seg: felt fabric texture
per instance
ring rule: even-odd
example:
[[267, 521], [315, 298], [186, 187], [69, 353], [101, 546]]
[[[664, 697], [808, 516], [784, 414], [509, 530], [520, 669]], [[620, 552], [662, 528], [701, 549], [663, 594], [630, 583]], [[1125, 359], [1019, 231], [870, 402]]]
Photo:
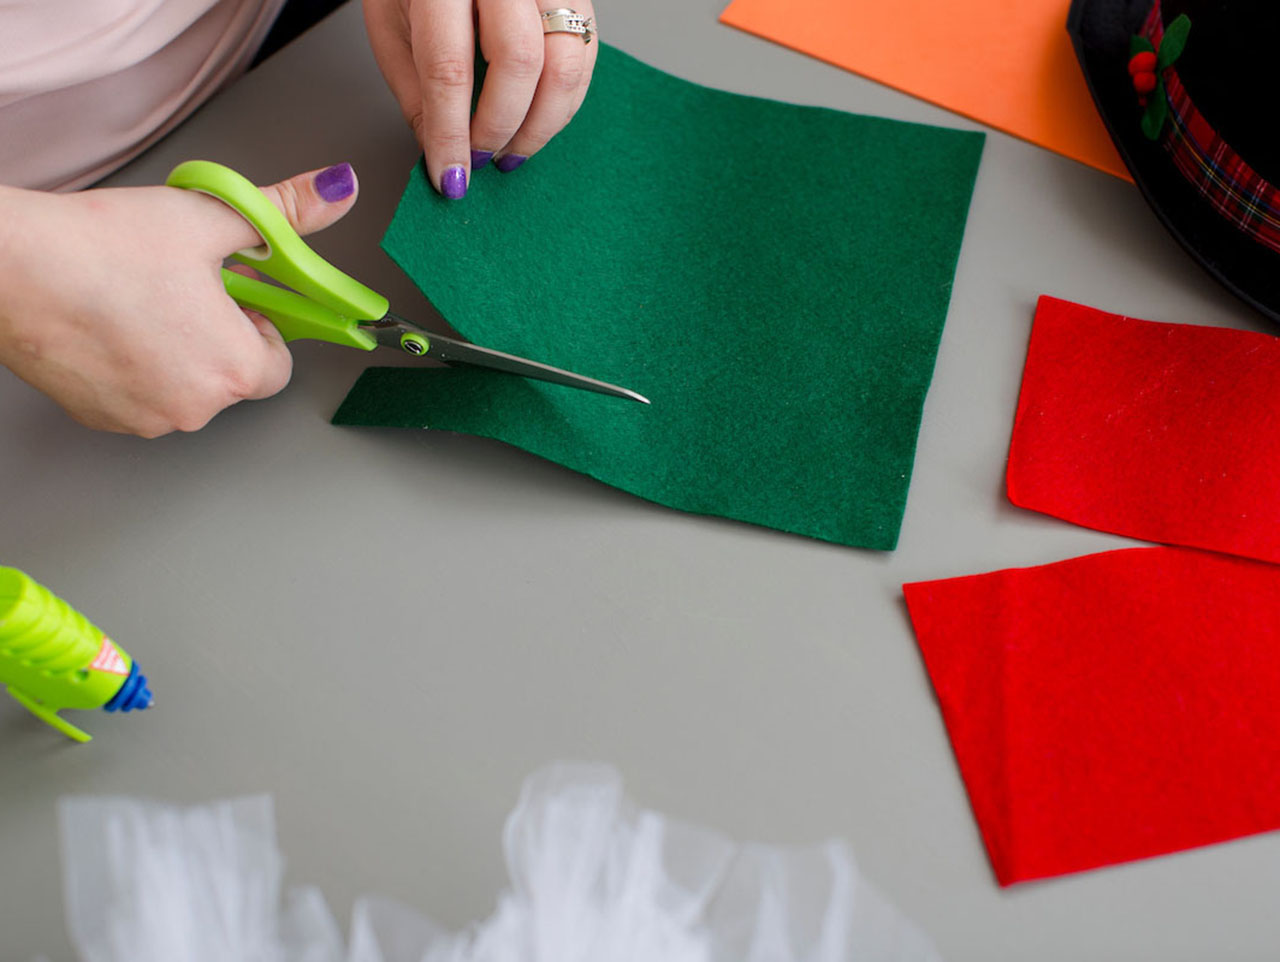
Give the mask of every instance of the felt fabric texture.
[[1151, 541], [1210, 549], [1280, 563], [1280, 339], [1254, 332], [1138, 320], [1043, 296], [1037, 306], [1012, 438], [1007, 475], [1008, 493], [1012, 503], [1088, 527]]
[[1189, 549], [1157, 547], [1112, 551], [1049, 565], [904, 585], [909, 612], [995, 874], [1002, 886], [1196, 847], [1280, 827], [1280, 708], [1274, 695], [1280, 683], [1280, 567]]
[[668, 76], [604, 45], [590, 92], [575, 121], [515, 174], [478, 170], [465, 200], [448, 202], [433, 194], [420, 167], [414, 171], [383, 245], [450, 323], [472, 341], [632, 388], [651, 399], [651, 406], [477, 369], [386, 369], [365, 372], [334, 417], [335, 423], [445, 429], [500, 439], [645, 498], [686, 511], [725, 516], [848, 545], [891, 550], [901, 525], [923, 402], [933, 370], [983, 136], [717, 92]]
[[895, 88], [1125, 179], [1130, 177], [1095, 110], [1066, 33], [1065, 0], [968, 0], [962, 3], [935, 0], [734, 0], [723, 12], [720, 21]]

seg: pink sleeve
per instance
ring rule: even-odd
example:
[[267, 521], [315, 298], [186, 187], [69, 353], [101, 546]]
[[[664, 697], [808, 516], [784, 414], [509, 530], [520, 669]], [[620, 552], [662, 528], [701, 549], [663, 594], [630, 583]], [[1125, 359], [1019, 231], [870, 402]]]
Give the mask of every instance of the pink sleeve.
[[0, 5], [0, 183], [27, 188], [66, 190], [86, 186], [119, 167], [165, 135], [220, 88], [244, 72], [270, 27], [284, 0], [19, 0]]

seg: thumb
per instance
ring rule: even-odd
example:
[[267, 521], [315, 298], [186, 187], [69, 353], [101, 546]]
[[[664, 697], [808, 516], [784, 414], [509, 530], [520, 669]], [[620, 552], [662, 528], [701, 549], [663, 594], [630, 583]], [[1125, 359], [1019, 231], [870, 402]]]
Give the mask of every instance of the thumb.
[[[290, 224], [301, 235], [306, 235], [330, 226], [348, 212], [357, 200], [358, 184], [354, 171], [349, 162], [300, 174], [272, 185], [260, 188], [265, 196], [283, 213]], [[212, 198], [206, 199], [224, 212], [217, 215], [217, 228], [208, 234], [211, 245], [221, 252], [241, 250], [262, 244], [262, 239], [250, 223], [222, 202]]]
[[275, 184], [260, 189], [285, 215], [298, 234], [306, 235], [330, 226], [344, 215], [355, 203], [358, 191], [358, 185], [354, 170], [348, 162], [301, 174]]

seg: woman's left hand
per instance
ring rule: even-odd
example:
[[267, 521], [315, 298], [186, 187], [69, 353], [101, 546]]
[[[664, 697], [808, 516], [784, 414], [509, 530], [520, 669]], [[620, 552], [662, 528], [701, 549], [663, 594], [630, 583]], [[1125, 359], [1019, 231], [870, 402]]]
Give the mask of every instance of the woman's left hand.
[[[586, 95], [598, 49], [597, 42], [584, 43], [582, 36], [569, 33], [544, 34], [541, 14], [573, 2], [576, 13], [594, 18], [592, 0], [364, 0], [364, 16], [373, 51], [383, 74], [422, 147], [431, 184], [445, 197], [463, 197], [472, 172], [492, 160], [501, 172], [512, 171], [541, 148], [571, 120]], [[477, 36], [487, 69], [475, 111], [471, 116], [474, 54]]]

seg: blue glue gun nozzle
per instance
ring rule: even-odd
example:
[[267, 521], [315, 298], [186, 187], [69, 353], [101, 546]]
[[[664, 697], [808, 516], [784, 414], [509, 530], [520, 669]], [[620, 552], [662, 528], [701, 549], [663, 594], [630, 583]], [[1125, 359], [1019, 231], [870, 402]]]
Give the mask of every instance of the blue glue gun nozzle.
[[153, 697], [146, 676], [139, 671], [138, 665], [135, 661], [131, 666], [130, 674], [114, 697], [102, 707], [107, 712], [142, 710], [149, 708], [153, 703]]

